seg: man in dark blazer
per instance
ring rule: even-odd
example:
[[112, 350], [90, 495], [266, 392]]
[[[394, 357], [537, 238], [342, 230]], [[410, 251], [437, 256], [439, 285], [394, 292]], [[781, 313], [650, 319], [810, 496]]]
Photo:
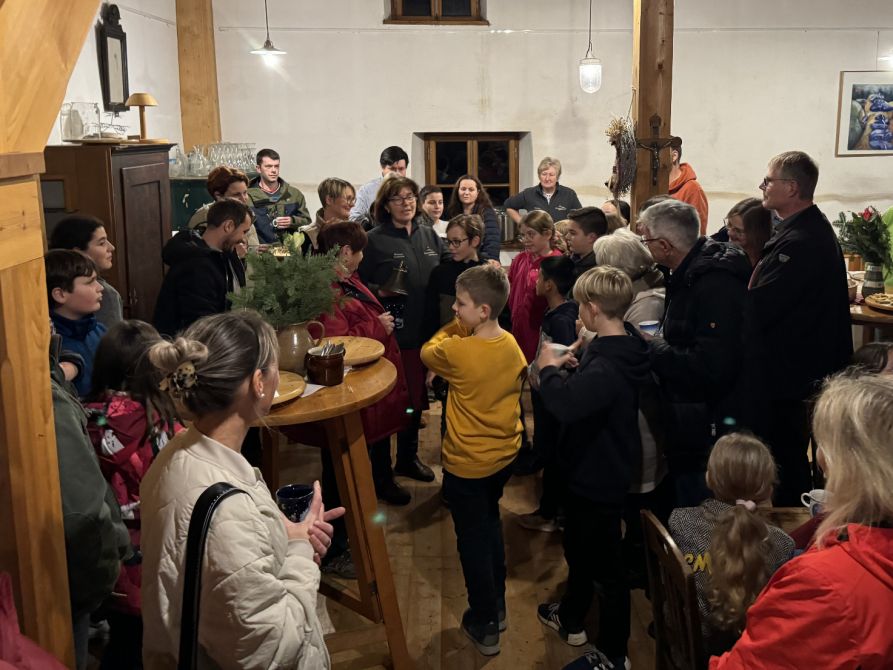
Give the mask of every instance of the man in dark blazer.
[[792, 151], [777, 155], [769, 162], [767, 174], [761, 184], [763, 206], [775, 212], [781, 221], [754, 270], [748, 290], [749, 343], [754, 360], [755, 383], [751, 385], [751, 399], [756, 401], [752, 427], [769, 443], [779, 468], [780, 482], [775, 495], [775, 504], [787, 506], [799, 504], [800, 494], [812, 488], [807, 452], [809, 442], [812, 401], [824, 378], [846, 367], [853, 351], [846, 272], [842, 252], [833, 228], [812, 200], [819, 175], [816, 163], [804, 152]]

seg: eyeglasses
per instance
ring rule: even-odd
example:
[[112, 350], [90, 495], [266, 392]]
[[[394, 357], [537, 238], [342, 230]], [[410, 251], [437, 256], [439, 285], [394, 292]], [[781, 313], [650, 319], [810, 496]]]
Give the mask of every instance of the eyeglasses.
[[357, 198], [343, 195], [340, 197], [342, 197], [347, 205], [352, 206], [356, 203], [356, 199]]
[[652, 242], [661, 240], [663, 238], [648, 238], [644, 236], [641, 236], [641, 240], [643, 244], [648, 244]]
[[412, 194], [405, 196], [395, 196], [388, 198], [388, 202], [395, 204], [402, 202], [406, 204], [416, 202], [417, 196]]
[[759, 186], [760, 189], [766, 189], [772, 181], [796, 181], [795, 179], [787, 178], [775, 178], [765, 177]]
[[462, 243], [469, 240], [469, 238], [462, 238], [460, 239], [447, 239], [446, 242], [447, 246], [453, 248], [453, 247], [457, 248], [460, 247]]

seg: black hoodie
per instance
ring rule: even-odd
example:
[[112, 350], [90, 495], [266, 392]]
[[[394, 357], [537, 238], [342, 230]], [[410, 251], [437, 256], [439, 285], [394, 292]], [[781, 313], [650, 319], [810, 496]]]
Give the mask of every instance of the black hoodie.
[[245, 275], [241, 262], [233, 252], [225, 252], [210, 248], [202, 238], [189, 231], [181, 231], [164, 246], [162, 258], [170, 268], [163, 281], [155, 307], [153, 323], [161, 335], [173, 336], [203, 316], [225, 312], [230, 308], [226, 295], [234, 289], [234, 282], [244, 287]]
[[551, 365], [540, 372], [540, 393], [548, 411], [561, 423], [558, 445], [559, 462], [572, 492], [599, 504], [616, 508], [623, 505], [641, 451], [638, 421], [639, 389], [649, 380], [648, 346], [630, 324], [625, 324], [627, 335], [596, 338], [588, 345], [577, 368], [564, 378], [557, 367]]

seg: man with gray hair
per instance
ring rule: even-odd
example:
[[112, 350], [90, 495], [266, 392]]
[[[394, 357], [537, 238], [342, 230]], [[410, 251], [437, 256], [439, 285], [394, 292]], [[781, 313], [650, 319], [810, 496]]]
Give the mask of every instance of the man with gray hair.
[[747, 284], [751, 269], [747, 256], [739, 248], [701, 236], [699, 214], [691, 205], [675, 200], [666, 200], [650, 207], [641, 214], [639, 224], [643, 233], [642, 238], [656, 262], [669, 268], [665, 314], [660, 334], [650, 340], [652, 369], [658, 377], [666, 422], [668, 467], [675, 483], [677, 506], [696, 506], [709, 495], [705, 481], [706, 464], [710, 449], [720, 435], [733, 429], [739, 421], [739, 385], [744, 304]]
[[774, 211], [781, 221], [772, 238], [764, 245], [762, 257], [754, 269], [747, 295], [749, 320], [748, 351], [749, 397], [753, 402], [753, 428], [770, 446], [779, 469], [780, 482], [775, 494], [776, 505], [797, 506], [801, 493], [812, 488], [807, 452], [809, 441], [812, 398], [820, 388], [823, 379], [847, 366], [853, 350], [846, 271], [842, 252], [833, 228], [813, 201], [819, 170], [815, 162], [804, 152], [790, 151], [772, 157], [761, 185], [763, 207]]

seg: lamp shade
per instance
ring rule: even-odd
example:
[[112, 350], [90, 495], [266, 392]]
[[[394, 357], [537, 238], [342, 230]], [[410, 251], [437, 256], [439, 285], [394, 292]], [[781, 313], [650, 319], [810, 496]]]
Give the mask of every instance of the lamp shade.
[[128, 107], [147, 106], [159, 106], [156, 100], [150, 93], [140, 92], [130, 95], [124, 105]]
[[273, 45], [272, 41], [268, 38], [262, 47], [251, 51], [251, 54], [264, 56], [271, 55], [284, 55], [287, 53], [285, 51], [278, 49]]
[[580, 60], [579, 67], [579, 71], [580, 85], [583, 91], [590, 93], [595, 93], [601, 88], [602, 80], [602, 66], [601, 61], [597, 58], [588, 57]]

